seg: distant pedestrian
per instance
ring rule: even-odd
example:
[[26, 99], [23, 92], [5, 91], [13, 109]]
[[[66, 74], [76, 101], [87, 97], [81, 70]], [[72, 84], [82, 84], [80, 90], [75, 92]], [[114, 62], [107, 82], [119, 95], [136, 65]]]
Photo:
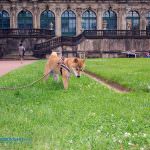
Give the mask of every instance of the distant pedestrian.
[[22, 44], [22, 42], [19, 46], [18, 51], [19, 49], [19, 55], [21, 62], [21, 64], [24, 58], [25, 52], [25, 48]]

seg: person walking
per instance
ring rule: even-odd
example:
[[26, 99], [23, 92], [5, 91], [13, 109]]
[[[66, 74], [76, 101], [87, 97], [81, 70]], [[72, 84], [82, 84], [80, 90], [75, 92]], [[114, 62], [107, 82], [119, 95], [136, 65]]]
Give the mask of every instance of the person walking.
[[25, 53], [25, 48], [22, 44], [22, 42], [19, 46], [18, 51], [19, 49], [19, 55], [21, 62], [22, 64], [23, 62], [23, 61]]

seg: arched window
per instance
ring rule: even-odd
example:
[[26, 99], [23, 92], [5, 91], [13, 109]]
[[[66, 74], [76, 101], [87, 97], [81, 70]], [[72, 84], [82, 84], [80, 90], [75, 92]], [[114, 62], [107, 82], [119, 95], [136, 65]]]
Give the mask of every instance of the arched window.
[[109, 10], [105, 12], [104, 11], [103, 18], [103, 29], [110, 30], [116, 30], [117, 28], [117, 15], [114, 11], [110, 10]]
[[4, 10], [0, 11], [0, 29], [6, 29], [10, 28], [10, 18], [8, 12]]
[[27, 10], [22, 10], [18, 15], [18, 28], [23, 29], [28, 29], [33, 28], [33, 18], [31, 12], [30, 12]]
[[70, 10], [66, 10], [65, 13], [64, 11], [61, 17], [61, 24], [62, 36], [75, 36], [76, 34], [76, 16], [74, 12]]
[[49, 10], [46, 10], [42, 12], [40, 18], [40, 26], [42, 29], [46, 29], [55, 30], [55, 16], [53, 12]]
[[96, 15], [93, 11], [89, 10], [87, 10], [83, 13], [82, 18], [82, 29], [85, 30], [96, 30], [97, 28], [97, 22]]
[[147, 24], [146, 25], [146, 29], [150, 31], [150, 13], [149, 11], [146, 15]]
[[134, 11], [130, 11], [127, 16], [126, 21], [127, 19], [127, 29], [134, 30], [139, 30], [140, 28], [140, 17], [138, 13], [139, 12]]

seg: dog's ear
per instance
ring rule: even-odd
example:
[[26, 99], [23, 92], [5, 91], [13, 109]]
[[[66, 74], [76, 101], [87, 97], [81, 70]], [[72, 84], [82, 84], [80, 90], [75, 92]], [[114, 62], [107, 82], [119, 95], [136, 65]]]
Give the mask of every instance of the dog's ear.
[[74, 63], [78, 63], [78, 58], [74, 58]]

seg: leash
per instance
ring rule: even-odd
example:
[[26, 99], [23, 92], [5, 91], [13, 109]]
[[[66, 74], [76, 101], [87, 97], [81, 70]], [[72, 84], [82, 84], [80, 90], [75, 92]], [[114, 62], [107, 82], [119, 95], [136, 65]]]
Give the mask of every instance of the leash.
[[16, 87], [0, 87], [0, 91], [3, 90], [17, 90], [26, 88], [30, 87], [38, 82], [43, 79], [43, 78], [49, 74], [49, 71], [48, 73], [44, 75], [40, 78], [33, 82], [27, 85], [20, 86]]

